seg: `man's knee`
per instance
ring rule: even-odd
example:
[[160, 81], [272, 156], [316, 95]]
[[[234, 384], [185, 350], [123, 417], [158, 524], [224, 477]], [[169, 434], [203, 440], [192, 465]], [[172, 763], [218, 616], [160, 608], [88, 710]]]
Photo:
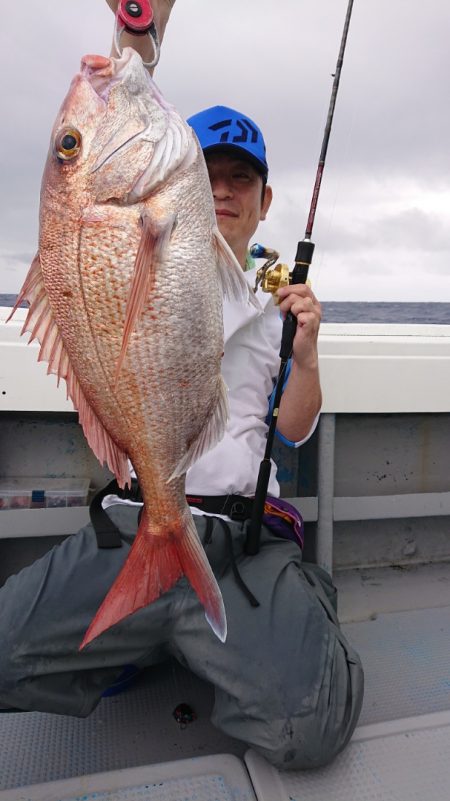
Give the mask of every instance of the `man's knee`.
[[271, 747], [262, 746], [257, 743], [251, 743], [252, 747], [257, 750], [275, 767], [280, 770], [307, 770], [322, 767], [332, 762], [335, 758], [346, 746], [350, 740], [356, 725], [359, 715], [356, 705], [352, 703], [349, 717], [340, 721], [324, 722], [321, 714], [314, 715], [311, 720], [287, 720], [279, 733], [275, 738]]
[[272, 741], [268, 747], [259, 748], [257, 742], [252, 746], [259, 751], [276, 767], [281, 770], [303, 770], [321, 767], [328, 764], [343, 750], [350, 740], [358, 721], [362, 705], [364, 689], [363, 671], [359, 657], [344, 644], [338, 644], [340, 665], [335, 664], [333, 672], [324, 682], [323, 687], [316, 704], [305, 714], [294, 715], [281, 724], [277, 722], [273, 729]]
[[[277, 768], [283, 770], [300, 770], [316, 768], [330, 763], [348, 743], [356, 726], [362, 706], [364, 683], [362, 666], [358, 656], [351, 648], [340, 631], [336, 630], [327, 641], [326, 657], [314, 660], [315, 671], [302, 671], [302, 662], [297, 661], [297, 671], [286, 670], [283, 676], [281, 665], [269, 685], [248, 683], [240, 687], [236, 697], [217, 689], [212, 722], [225, 733], [243, 741], [260, 753]], [[303, 654], [303, 660], [308, 659], [308, 654]], [[316, 673], [321, 665], [320, 676]]]

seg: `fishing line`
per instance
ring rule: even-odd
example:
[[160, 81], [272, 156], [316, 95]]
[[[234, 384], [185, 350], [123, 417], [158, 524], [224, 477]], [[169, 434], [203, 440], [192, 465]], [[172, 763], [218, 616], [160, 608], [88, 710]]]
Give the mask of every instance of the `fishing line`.
[[[337, 201], [342, 193], [342, 177], [345, 172], [345, 168], [349, 161], [349, 153], [355, 127], [356, 115], [355, 109], [353, 109], [350, 118], [345, 139], [345, 149], [343, 155], [342, 162], [343, 166], [336, 180], [334, 192], [330, 210], [327, 216], [326, 225], [324, 220], [324, 238], [330, 240], [335, 226], [335, 216], [337, 205]], [[319, 264], [316, 263], [314, 272], [317, 286], [319, 285], [323, 271], [327, 269], [326, 265], [329, 255], [329, 249], [323, 248], [319, 255]]]

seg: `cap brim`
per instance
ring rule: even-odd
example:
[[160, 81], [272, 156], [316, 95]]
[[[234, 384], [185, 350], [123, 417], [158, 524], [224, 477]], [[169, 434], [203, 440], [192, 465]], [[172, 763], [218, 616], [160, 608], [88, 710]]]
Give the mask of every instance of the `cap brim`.
[[262, 178], [267, 179], [268, 171], [266, 167], [254, 156], [246, 150], [235, 144], [223, 143], [225, 144], [216, 144], [208, 146], [202, 149], [204, 154], [216, 152], [227, 152], [233, 155], [237, 156], [250, 163], [256, 170], [260, 174]]

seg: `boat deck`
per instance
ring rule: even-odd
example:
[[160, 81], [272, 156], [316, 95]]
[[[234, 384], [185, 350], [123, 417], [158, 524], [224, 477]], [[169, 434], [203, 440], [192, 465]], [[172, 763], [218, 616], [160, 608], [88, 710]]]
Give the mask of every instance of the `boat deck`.
[[[345, 631], [363, 659], [366, 679], [365, 698], [359, 725], [349, 746], [329, 767], [315, 771], [279, 773], [244, 745], [220, 734], [209, 722], [214, 690], [171, 661], [143, 673], [123, 694], [105, 698], [87, 720], [38, 713], [0, 714], [0, 801], [197, 801], [424, 801], [448, 801], [450, 781], [450, 467], [448, 442], [450, 434], [450, 326], [324, 324], [319, 338], [320, 366], [325, 405], [318, 430], [300, 451], [276, 455], [284, 496], [300, 506], [307, 528], [305, 555], [329, 570], [333, 564], [339, 592], [339, 615]], [[92, 492], [109, 480], [88, 449], [64, 391], [36, 360], [36, 346], [19, 337], [25, 310], [19, 310], [12, 324], [4, 324], [10, 310], [0, 308], [0, 345], [2, 356], [0, 403], [0, 477], [65, 476], [89, 478]], [[5, 509], [0, 514], [0, 581], [46, 550], [56, 539], [79, 529], [88, 520], [88, 507], [61, 509]], [[197, 719], [182, 729], [173, 717], [174, 708], [183, 701], [193, 708]]]
[[[84, 720], [38, 713], [0, 715], [0, 801], [75, 799], [145, 801], [207, 799], [275, 801], [317, 801], [327, 798], [364, 801], [413, 801], [426, 796], [428, 801], [444, 801], [448, 796], [450, 771], [450, 563], [401, 568], [379, 568], [339, 571], [334, 577], [339, 589], [340, 618], [347, 636], [359, 652], [365, 668], [366, 690], [360, 721], [351, 743], [331, 766], [316, 771], [278, 773], [239, 742], [222, 735], [209, 722], [214, 690], [173, 661], [143, 672], [124, 693], [104, 699], [92, 715]], [[172, 715], [180, 702], [188, 703], [196, 713], [196, 720], [182, 729]], [[212, 776], [221, 776], [221, 793], [210, 785]], [[236, 788], [246, 775], [251, 784]], [[222, 764], [223, 754], [228, 755], [225, 769]]]

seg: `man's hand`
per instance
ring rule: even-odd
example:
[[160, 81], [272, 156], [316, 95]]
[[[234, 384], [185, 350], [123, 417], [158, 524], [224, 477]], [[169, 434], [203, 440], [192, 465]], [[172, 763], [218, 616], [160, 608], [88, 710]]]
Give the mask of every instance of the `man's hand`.
[[[150, 0], [154, 15], [154, 23], [157, 30], [160, 43], [162, 42], [165, 30], [170, 14], [175, 3], [175, 0]], [[124, 47], [128, 46], [134, 48], [142, 57], [145, 62], [150, 62], [154, 56], [153, 47], [148, 36], [132, 35], [125, 32], [121, 38], [120, 46]], [[105, 0], [115, 14], [120, 0]], [[113, 43], [111, 54], [113, 56], [118, 56]]]
[[297, 327], [293, 345], [293, 362], [288, 381], [281, 400], [277, 426], [280, 433], [293, 442], [301, 441], [308, 435], [321, 406], [322, 401], [319, 372], [318, 349], [318, 335], [321, 318], [321, 306], [309, 287], [302, 284], [295, 284], [280, 288], [277, 292], [280, 302], [280, 310], [284, 317], [290, 310], [297, 320]]
[[293, 345], [293, 359], [299, 367], [316, 368], [318, 363], [317, 350], [317, 343], [321, 317], [321, 306], [311, 289], [306, 284], [293, 284], [277, 289], [277, 295], [280, 301], [280, 310], [284, 319], [289, 311], [297, 318], [297, 327]]

